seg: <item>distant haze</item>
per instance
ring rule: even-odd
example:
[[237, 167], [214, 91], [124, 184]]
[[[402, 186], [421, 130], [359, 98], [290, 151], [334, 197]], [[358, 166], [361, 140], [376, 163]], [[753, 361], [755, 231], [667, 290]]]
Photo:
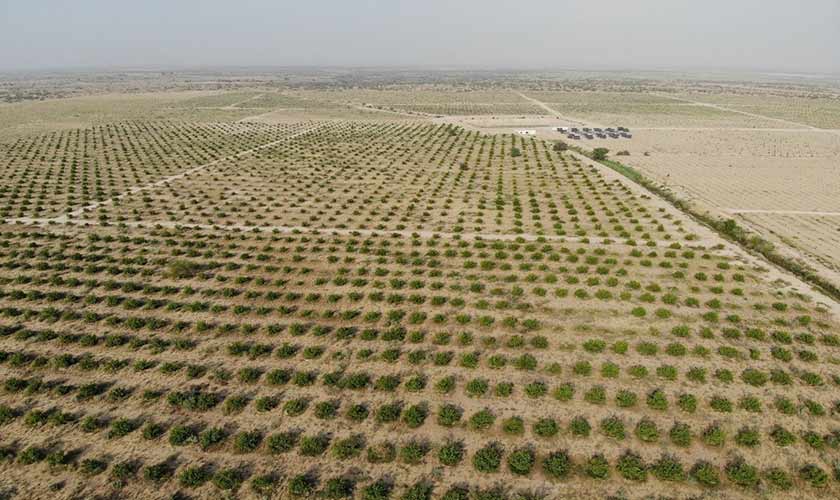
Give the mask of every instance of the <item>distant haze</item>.
[[0, 70], [85, 67], [290, 66], [414, 66], [488, 68], [698, 69], [726, 69], [840, 74], [840, 0], [506, 0], [298, 0], [146, 0], [131, 2], [120, 0], [0, 0]]

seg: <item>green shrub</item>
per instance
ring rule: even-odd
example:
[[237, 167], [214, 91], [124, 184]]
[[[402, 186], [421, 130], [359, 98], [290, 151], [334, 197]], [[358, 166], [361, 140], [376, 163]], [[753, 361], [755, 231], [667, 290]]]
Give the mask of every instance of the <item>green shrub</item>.
[[590, 339], [583, 343], [582, 347], [588, 352], [593, 353], [600, 353], [604, 351], [606, 347], [606, 342], [602, 340], [598, 339]]
[[688, 370], [686, 375], [687, 379], [693, 381], [693, 382], [704, 383], [706, 382], [706, 369], [701, 367], [693, 367]]
[[441, 447], [438, 451], [438, 459], [443, 465], [450, 466], [456, 466], [462, 461], [465, 451], [463, 443], [455, 441], [450, 441], [441, 446]]
[[496, 417], [486, 408], [472, 415], [469, 420], [469, 425], [471, 429], [476, 430], [486, 430], [494, 424]]
[[386, 500], [390, 498], [393, 490], [393, 485], [390, 481], [383, 479], [379, 479], [362, 489], [362, 500]]
[[420, 464], [429, 450], [429, 446], [425, 442], [413, 440], [411, 440], [402, 447], [399, 454], [401, 460], [405, 463], [413, 465]]
[[110, 477], [112, 486], [117, 489], [124, 487], [127, 484], [128, 480], [134, 476], [138, 467], [136, 462], [127, 461], [115, 464], [111, 469]]
[[234, 395], [236, 396], [231, 396], [226, 399], [222, 409], [226, 415], [232, 415], [241, 412], [247, 406], [249, 401], [248, 396], [240, 395]]
[[656, 374], [661, 378], [671, 381], [676, 380], [677, 376], [678, 376], [678, 372], [676, 368], [670, 365], [662, 365], [656, 369]]
[[725, 432], [716, 424], [712, 424], [707, 427], [704, 431], [702, 436], [703, 442], [709, 446], [717, 447], [721, 447], [724, 445], [726, 438]]
[[94, 458], [85, 458], [79, 466], [79, 470], [83, 475], [88, 476], [94, 476], [103, 473], [108, 467], [108, 463], [103, 460], [101, 460]]
[[692, 437], [691, 428], [687, 424], [676, 422], [669, 431], [670, 440], [676, 445], [682, 447], [687, 447], [691, 445]]
[[570, 422], [569, 427], [570, 432], [575, 436], [580, 437], [588, 437], [591, 431], [591, 427], [589, 423], [585, 417], [581, 416], [578, 416], [573, 418]]
[[550, 418], [540, 418], [533, 426], [533, 431], [537, 436], [545, 438], [549, 438], [555, 436], [559, 432], [559, 428], [557, 423], [554, 419]]
[[730, 481], [739, 486], [746, 488], [753, 488], [757, 487], [760, 481], [756, 467], [747, 464], [743, 459], [737, 458], [728, 463], [725, 468], [726, 475]]
[[574, 386], [570, 383], [564, 383], [557, 387], [553, 392], [553, 397], [559, 401], [563, 402], [571, 400], [574, 396], [575, 391]]
[[146, 480], [156, 483], [161, 483], [167, 480], [172, 476], [173, 472], [172, 466], [168, 462], [164, 461], [144, 467], [143, 475]]
[[469, 381], [466, 386], [466, 391], [469, 396], [475, 397], [479, 397], [485, 395], [489, 389], [489, 385], [487, 380], [482, 378], [477, 378]]
[[781, 469], [773, 467], [765, 471], [763, 475], [767, 482], [775, 488], [784, 491], [790, 490], [793, 486], [793, 482], [788, 473]]
[[685, 480], [685, 472], [682, 463], [675, 457], [671, 455], [663, 455], [651, 467], [653, 475], [660, 480], [665, 481], [681, 481]]
[[532, 398], [538, 398], [544, 396], [547, 392], [547, 387], [545, 383], [541, 381], [535, 381], [530, 383], [525, 386], [525, 391], [526, 395]]
[[628, 408], [633, 407], [637, 404], [638, 398], [634, 392], [626, 390], [620, 390], [616, 395], [616, 403], [618, 407], [624, 408]]
[[340, 477], [329, 478], [326, 483], [321, 493], [322, 497], [327, 499], [334, 500], [345, 498], [352, 498], [355, 490], [355, 481], [348, 477]]
[[636, 436], [643, 442], [651, 443], [659, 440], [659, 431], [655, 422], [646, 418], [642, 418], [637, 424], [635, 431]]
[[299, 451], [302, 456], [318, 456], [324, 453], [330, 444], [331, 439], [328, 434], [318, 434], [311, 436], [305, 436], [300, 438]]
[[807, 431], [802, 433], [802, 437], [803, 441], [816, 450], [821, 450], [824, 448], [826, 440], [820, 435], [815, 432], [811, 431]]
[[647, 394], [647, 405], [651, 408], [657, 410], [663, 411], [667, 409], [668, 405], [667, 397], [661, 389], [656, 389]]
[[596, 454], [589, 458], [583, 468], [584, 471], [587, 476], [593, 479], [604, 480], [610, 477], [610, 465], [606, 458], [600, 454]]
[[355, 404], [351, 405], [346, 414], [346, 417], [350, 420], [354, 422], [361, 422], [365, 420], [369, 415], [369, 411], [366, 405], [362, 404]]
[[251, 481], [251, 490], [257, 495], [263, 497], [271, 497], [275, 492], [278, 482], [278, 478], [272, 474], [263, 474], [254, 477]]
[[403, 414], [403, 422], [410, 428], [419, 428], [425, 421], [429, 412], [428, 405], [424, 403], [409, 406]]
[[718, 469], [707, 461], [698, 461], [692, 468], [690, 472], [690, 476], [701, 485], [705, 487], [717, 487], [720, 483], [720, 479]]
[[203, 465], [201, 466], [194, 466], [186, 468], [179, 474], [178, 479], [181, 486], [188, 488], [195, 488], [200, 486], [209, 481], [212, 476], [212, 474], [209, 467]]
[[536, 456], [533, 450], [529, 448], [520, 448], [510, 453], [507, 458], [508, 468], [513, 474], [520, 475], [526, 475], [530, 473], [534, 465], [536, 458]]
[[112, 420], [108, 436], [109, 439], [113, 439], [122, 437], [136, 430], [139, 425], [138, 421], [122, 418]]
[[198, 439], [199, 445], [205, 451], [219, 445], [227, 439], [227, 431], [219, 427], [211, 427], [201, 432]]
[[624, 440], [626, 436], [624, 424], [618, 417], [614, 416], [604, 418], [601, 422], [600, 426], [602, 433], [607, 436], [617, 440]]
[[584, 400], [592, 404], [604, 404], [606, 401], [606, 389], [602, 386], [598, 385], [591, 388], [584, 394]]
[[198, 433], [196, 429], [191, 426], [178, 425], [171, 428], [169, 435], [169, 443], [174, 446], [180, 446], [188, 444], [192, 444], [198, 442]]
[[628, 450], [617, 460], [616, 468], [621, 476], [628, 480], [639, 482], [647, 481], [647, 468], [640, 456]]
[[4, 404], [0, 404], [0, 426], [6, 425], [18, 417], [18, 411], [9, 406]]
[[619, 376], [620, 370], [619, 366], [614, 363], [608, 362], [604, 362], [601, 367], [601, 376], [605, 378], [616, 378]]
[[263, 437], [261, 432], [257, 430], [247, 432], [241, 432], [236, 435], [234, 441], [234, 448], [237, 453], [249, 453], [255, 451], [260, 446]]
[[371, 463], [391, 463], [396, 457], [396, 448], [392, 443], [386, 442], [381, 442], [367, 448], [367, 461]]
[[509, 382], [499, 382], [494, 389], [494, 394], [498, 397], [506, 397], [512, 394], [513, 390], [513, 383]]
[[437, 423], [440, 425], [447, 427], [451, 427], [458, 423], [462, 417], [464, 411], [459, 407], [451, 403], [447, 403], [440, 406], [438, 410]]
[[808, 399], [802, 400], [802, 402], [809, 413], [813, 416], [823, 416], [827, 413], [823, 405], [815, 401]]
[[453, 486], [445, 492], [441, 498], [441, 500], [469, 500], [469, 491], [466, 487], [457, 485]]
[[738, 445], [742, 446], [751, 447], [757, 447], [760, 443], [760, 436], [758, 430], [753, 428], [743, 427], [738, 430], [735, 437], [735, 441]]
[[504, 433], [511, 435], [519, 435], [523, 434], [524, 430], [524, 423], [521, 417], [515, 416], [504, 420], [502, 424], [502, 429]]
[[748, 396], [743, 396], [740, 400], [738, 405], [740, 408], [753, 413], [761, 413], [762, 409], [761, 403], [759, 399], [754, 397]]
[[18, 455], [18, 463], [22, 465], [30, 465], [41, 461], [47, 458], [47, 452], [45, 449], [35, 446], [31, 446], [21, 451]]
[[283, 408], [285, 412], [288, 416], [292, 417], [300, 415], [305, 412], [309, 404], [309, 400], [302, 397], [289, 400], [284, 404]]
[[316, 404], [314, 413], [316, 418], [323, 419], [331, 419], [335, 417], [338, 411], [340, 404], [339, 400], [329, 400], [327, 401], [323, 401]]
[[508, 496], [506, 490], [501, 486], [496, 486], [483, 489], [478, 489], [474, 490], [472, 496], [472, 500], [508, 500]]
[[780, 425], [777, 425], [771, 430], [770, 435], [772, 439], [777, 446], [784, 447], [794, 443], [796, 439], [795, 435]]
[[433, 485], [426, 481], [420, 481], [407, 488], [401, 497], [401, 500], [428, 500], [432, 499]]
[[744, 369], [741, 374], [741, 377], [744, 382], [752, 386], [758, 387], [762, 386], [766, 384], [768, 380], [767, 374], [759, 370], [751, 368]]
[[393, 402], [382, 406], [378, 409], [375, 415], [376, 422], [381, 424], [394, 422], [398, 420], [402, 412], [402, 402]]
[[711, 408], [719, 412], [726, 413], [731, 413], [733, 409], [733, 406], [731, 401], [724, 397], [718, 396], [713, 396], [711, 399], [709, 404]]
[[566, 451], [561, 450], [550, 453], [543, 460], [542, 468], [544, 472], [549, 478], [562, 480], [568, 477], [572, 469], [573, 465], [571, 459]]
[[814, 464], [808, 464], [799, 469], [799, 477], [804, 481], [810, 483], [811, 486], [815, 488], [824, 488], [828, 483], [829, 475], [821, 468]]
[[587, 361], [581, 361], [574, 364], [572, 372], [576, 375], [583, 376], [587, 376], [591, 375], [592, 369], [591, 364]]
[[309, 497], [314, 493], [316, 485], [316, 479], [312, 476], [308, 474], [299, 474], [294, 476], [289, 480], [288, 487], [288, 492], [290, 497], [297, 498]]
[[143, 438], [147, 440], [151, 440], [156, 439], [160, 437], [164, 434], [165, 430], [164, 426], [160, 424], [152, 422], [148, 422], [143, 428], [142, 433]]
[[496, 443], [491, 443], [476, 451], [472, 460], [474, 468], [480, 472], [486, 473], [497, 472], [500, 466], [503, 451], [500, 445]]
[[354, 457], [359, 456], [364, 448], [365, 444], [364, 436], [360, 434], [355, 434], [353, 435], [335, 442], [332, 448], [332, 452], [333, 456], [341, 460], [345, 460]]

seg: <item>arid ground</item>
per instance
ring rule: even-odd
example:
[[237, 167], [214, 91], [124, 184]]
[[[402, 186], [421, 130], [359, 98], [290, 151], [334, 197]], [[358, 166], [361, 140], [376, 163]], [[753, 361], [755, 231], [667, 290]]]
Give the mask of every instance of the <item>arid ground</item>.
[[[731, 219], [828, 283], [840, 283], [840, 108], [836, 83], [647, 77], [484, 74], [462, 79], [323, 73], [277, 77], [189, 75], [89, 87], [68, 83], [33, 94], [9, 90], [17, 99], [0, 107], [0, 498], [312, 498], [489, 500], [547, 498], [835, 498], [840, 496], [840, 306], [830, 289], [748, 247], [704, 220]], [[630, 127], [633, 139], [568, 140], [556, 127]], [[645, 187], [591, 155], [597, 148], [656, 183]], [[536, 129], [536, 138], [516, 135], [518, 129]]]

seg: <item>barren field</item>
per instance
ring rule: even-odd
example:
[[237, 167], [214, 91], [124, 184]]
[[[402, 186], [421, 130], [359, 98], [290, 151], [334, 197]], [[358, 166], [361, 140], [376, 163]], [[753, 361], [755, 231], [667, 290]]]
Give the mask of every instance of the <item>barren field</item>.
[[[816, 259], [839, 266], [837, 201], [839, 136], [822, 130], [779, 131], [777, 122], [643, 94], [510, 91], [493, 89], [248, 89], [190, 94], [168, 100], [163, 116], [133, 115], [70, 127], [59, 110], [49, 132], [15, 135], [0, 143], [0, 491], [8, 498], [311, 498], [490, 500], [584, 498], [836, 498], [840, 493], [840, 371], [840, 320], [837, 303], [724, 239], [608, 168], [557, 147], [543, 120], [555, 114], [617, 125], [649, 124], [629, 141], [603, 141], [611, 151], [629, 150], [622, 160], [717, 210], [744, 211], [740, 216], [799, 243]], [[544, 124], [535, 139], [509, 133], [528, 119]], [[727, 125], [733, 130], [676, 130]]]
[[213, 95], [208, 92], [162, 92], [150, 94], [119, 94], [79, 97], [7, 104], [0, 104], [0, 143], [10, 142], [16, 139], [61, 130], [71, 130], [123, 120], [138, 119], [142, 120], [169, 119], [196, 121], [232, 120], [255, 114], [248, 110], [233, 110], [204, 109], [188, 106], [179, 107], [184, 102], [201, 102], [202, 96]]
[[316, 99], [337, 102], [346, 102], [381, 109], [427, 116], [519, 115], [544, 115], [547, 111], [527, 100], [517, 92], [512, 90], [433, 89], [401, 90], [360, 90], [329, 92], [305, 92], [301, 94]]
[[734, 127], [715, 129], [635, 129], [633, 139], [620, 141], [601, 140], [585, 141], [586, 147], [606, 147], [615, 152], [625, 150], [631, 155], [618, 158], [625, 163], [636, 168], [712, 212], [736, 218], [833, 277], [836, 282], [840, 282], [840, 248], [835, 243], [840, 237], [840, 135], [833, 130], [773, 129], [749, 130]]

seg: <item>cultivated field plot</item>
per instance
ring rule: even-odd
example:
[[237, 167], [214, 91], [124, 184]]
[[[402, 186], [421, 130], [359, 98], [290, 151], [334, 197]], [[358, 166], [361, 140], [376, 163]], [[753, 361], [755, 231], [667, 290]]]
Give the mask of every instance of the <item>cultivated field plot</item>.
[[521, 96], [516, 92], [505, 90], [483, 91], [434, 90], [350, 90], [327, 92], [304, 92], [300, 94], [316, 99], [367, 105], [389, 110], [426, 114], [436, 116], [507, 115], [545, 115], [546, 111]]
[[840, 129], [840, 100], [823, 97], [813, 98], [769, 95], [765, 94], [749, 95], [719, 94], [701, 94], [689, 93], [678, 96], [689, 100], [724, 106], [728, 109], [763, 115], [804, 124], [809, 126], [826, 129]]
[[0, 104], [0, 143], [9, 143], [21, 138], [25, 138], [61, 130], [71, 130], [101, 125], [106, 125], [125, 120], [138, 120], [149, 121], [169, 119], [192, 122], [208, 122], [236, 120], [255, 114], [254, 110], [231, 108], [183, 107], [179, 103], [207, 96], [209, 92], [171, 92], [102, 95], [9, 104]]
[[262, 93], [255, 91], [218, 92], [200, 96], [180, 102], [178, 106], [187, 107], [209, 107], [213, 108], [218, 107], [234, 107], [238, 105], [243, 105], [250, 102], [253, 99], [260, 97]]
[[733, 112], [676, 100], [668, 96], [644, 93], [575, 92], [524, 91], [525, 95], [544, 103], [564, 116], [573, 117], [597, 126], [658, 127], [717, 127], [770, 128], [780, 126], [777, 121], [743, 115]]
[[225, 162], [121, 199], [119, 204], [104, 205], [76, 216], [81, 219], [109, 220], [115, 222], [154, 222], [230, 226], [297, 227], [403, 231], [430, 231], [460, 234], [513, 235], [523, 233], [560, 237], [633, 239], [642, 241], [683, 240], [688, 234], [673, 217], [650, 211], [619, 182], [607, 182], [597, 170], [584, 167], [572, 159], [560, 158], [545, 142], [510, 136], [487, 136], [446, 125], [331, 122], [243, 158]]
[[138, 122], [117, 123], [89, 128], [64, 131], [22, 139], [6, 144], [0, 143], [0, 173], [4, 180], [0, 192], [0, 218], [53, 217], [81, 207], [107, 202], [136, 188], [166, 181], [169, 177], [181, 175], [193, 168], [229, 157], [236, 158], [241, 154], [304, 130], [306, 126], [217, 123], [211, 124], [189, 124], [181, 122]]
[[133, 123], [42, 136], [3, 150], [5, 222], [0, 235], [0, 485], [28, 497], [109, 495], [142, 498], [172, 495], [313, 498], [490, 500], [542, 492], [549, 498], [671, 495], [731, 498], [773, 495], [837, 497], [840, 335], [837, 320], [818, 302], [768, 278], [768, 271], [734, 258], [724, 246], [699, 241], [682, 216], [541, 140], [469, 132], [451, 125], [325, 121], [294, 125]]
[[840, 212], [840, 135], [826, 131], [775, 129], [771, 130], [634, 130], [634, 137], [631, 141], [585, 140], [586, 147], [606, 147], [615, 151], [625, 149], [630, 155], [619, 159], [681, 193], [687, 198], [728, 217], [736, 216], [754, 227], [776, 242], [793, 248], [809, 261], [815, 262], [833, 272], [840, 270], [840, 247], [834, 244], [838, 237], [837, 223]]
[[313, 106], [312, 102], [303, 99], [273, 91], [255, 91], [224, 92], [201, 96], [179, 102], [178, 106], [185, 108], [202, 109], [221, 109], [225, 110], [248, 109], [258, 109], [291, 108], [304, 108]]

